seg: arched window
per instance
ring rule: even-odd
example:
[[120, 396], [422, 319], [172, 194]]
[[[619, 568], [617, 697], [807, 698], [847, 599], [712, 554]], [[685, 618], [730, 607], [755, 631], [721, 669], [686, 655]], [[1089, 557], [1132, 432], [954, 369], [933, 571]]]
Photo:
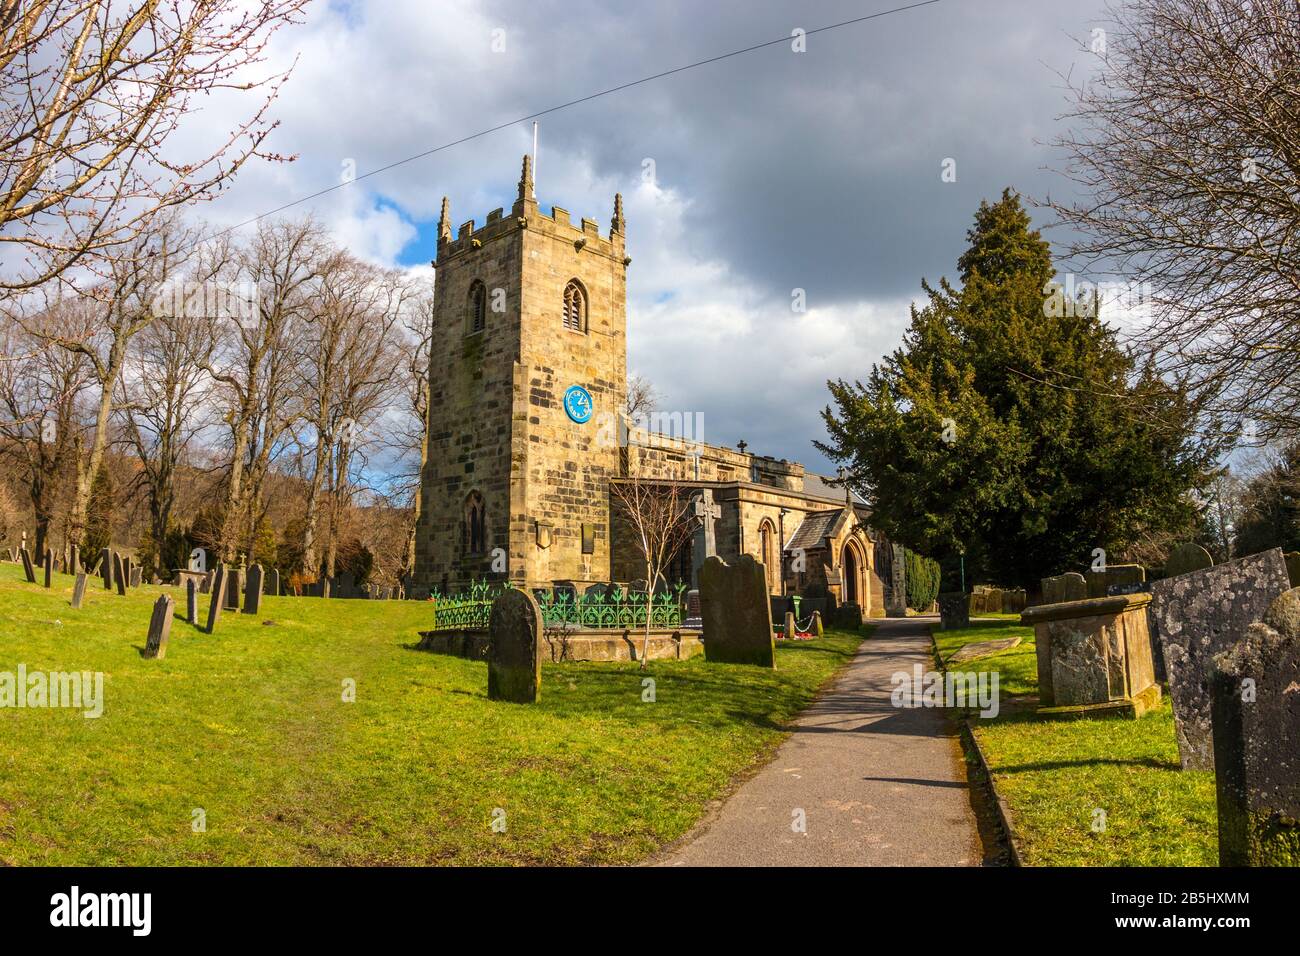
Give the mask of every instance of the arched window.
[[464, 508], [463, 528], [463, 547], [465, 553], [471, 555], [484, 553], [487, 549], [486, 510], [484, 500], [479, 492], [475, 491], [466, 497]]
[[564, 290], [563, 311], [563, 322], [565, 329], [581, 332], [587, 331], [587, 310], [586, 295], [580, 284], [575, 280], [571, 280]]
[[468, 301], [468, 331], [471, 333], [484, 331], [486, 323], [486, 289], [482, 281], [476, 280], [470, 286]]
[[779, 582], [779, 564], [776, 559], [774, 548], [775, 530], [774, 526], [770, 520], [764, 519], [760, 526], [760, 559], [764, 565], [769, 592], [777, 590], [773, 585], [774, 580]]

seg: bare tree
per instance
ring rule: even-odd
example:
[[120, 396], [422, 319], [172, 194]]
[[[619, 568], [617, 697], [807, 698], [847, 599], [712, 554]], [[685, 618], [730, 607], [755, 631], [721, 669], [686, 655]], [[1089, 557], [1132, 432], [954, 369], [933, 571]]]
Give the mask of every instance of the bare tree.
[[1060, 141], [1068, 160], [1064, 173], [1086, 198], [1052, 203], [1062, 222], [1078, 232], [1070, 250], [1081, 268], [1104, 280], [1132, 283], [1138, 305], [1152, 311], [1138, 339], [1156, 356], [1161, 371], [1193, 382], [1209, 408], [1243, 422], [1246, 438], [1264, 440], [1300, 430], [1300, 249], [1300, 6], [1294, 0], [1133, 0], [1109, 7], [1109, 27], [1095, 32], [1089, 45], [1100, 58], [1100, 72], [1090, 81], [1070, 86], [1074, 107], [1065, 118], [1069, 131]]
[[420, 515], [420, 487], [428, 462], [429, 361], [433, 330], [433, 300], [431, 287], [425, 284], [416, 289], [412, 306], [404, 323], [405, 335], [399, 339], [401, 390], [403, 414], [393, 429], [394, 443], [403, 460], [410, 461], [415, 467], [396, 471], [393, 483], [398, 505], [409, 501], [409, 517], [403, 563], [407, 573], [415, 568], [416, 530]]
[[[138, 484], [144, 489], [148, 507], [153, 557], [161, 562], [174, 521], [177, 472], [195, 434], [206, 422], [196, 411], [206, 378], [202, 368], [209, 362], [213, 346], [210, 317], [203, 310], [186, 307], [196, 303], [196, 295], [177, 296], [177, 308], [165, 310], [136, 339], [121, 386], [120, 406], [126, 439], [139, 462]], [[191, 287], [194, 291], [205, 287], [202, 278]], [[161, 574], [166, 570], [161, 564], [148, 570]]]
[[[35, 547], [39, 554], [49, 544], [60, 500], [72, 482], [80, 449], [82, 425], [76, 404], [93, 377], [85, 354], [49, 347], [16, 323], [5, 323], [0, 329], [0, 390], [0, 451], [17, 459], [35, 520]], [[75, 338], [90, 322], [88, 304], [73, 298], [58, 298], [45, 310], [39, 324]]]
[[[210, 197], [250, 158], [285, 159], [263, 150], [263, 142], [273, 127], [266, 114], [288, 72], [258, 77], [250, 70], [263, 60], [270, 37], [284, 25], [296, 22], [309, 0], [262, 0], [252, 5], [236, 0], [0, 0], [0, 245], [18, 251], [16, 274], [0, 277], [0, 291], [31, 288], [61, 274], [88, 254], [135, 241], [159, 210]], [[226, 91], [261, 90], [259, 101], [248, 117], [187, 157], [167, 149], [187, 115], [196, 111], [196, 101]]]
[[635, 474], [610, 482], [611, 498], [619, 516], [625, 521], [644, 564], [646, 575], [646, 622], [640, 668], [646, 669], [655, 592], [660, 580], [693, 533], [694, 521], [690, 513], [690, 499], [676, 479], [650, 480]]
[[47, 308], [22, 324], [26, 331], [37, 339], [86, 358], [98, 392], [94, 424], [88, 452], [76, 460], [76, 487], [68, 520], [69, 536], [79, 541], [84, 529], [92, 485], [109, 442], [109, 430], [115, 396], [132, 340], [155, 319], [156, 296], [170, 278], [178, 272], [194, 248], [192, 231], [181, 226], [174, 213], [157, 217], [152, 234], [142, 234], [115, 249], [114, 255], [100, 260], [105, 269], [100, 282], [88, 290], [83, 300], [85, 308], [76, 311], [84, 320], [78, 328], [70, 328], [65, 322], [50, 322], [52, 313]]
[[226, 334], [204, 369], [225, 393], [227, 411], [224, 418], [230, 433], [230, 455], [226, 486], [222, 556], [229, 561], [240, 550], [248, 551], [262, 510], [261, 489], [273, 456], [282, 450], [279, 442], [301, 411], [294, 399], [297, 338], [307, 322], [311, 289], [323, 261], [329, 256], [329, 243], [321, 227], [312, 220], [261, 222], [249, 246], [232, 258], [230, 268], [222, 272], [223, 286], [248, 296], [250, 308], [222, 322]]

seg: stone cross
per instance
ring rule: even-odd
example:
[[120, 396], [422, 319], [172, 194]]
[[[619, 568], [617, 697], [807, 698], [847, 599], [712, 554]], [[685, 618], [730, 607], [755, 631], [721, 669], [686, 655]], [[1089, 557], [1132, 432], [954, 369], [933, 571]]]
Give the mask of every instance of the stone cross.
[[538, 642], [543, 639], [543, 621], [540, 607], [534, 597], [525, 590], [507, 589], [493, 602], [489, 616], [488, 681], [488, 697], [493, 700], [501, 700], [519, 703], [535, 703], [540, 697], [541, 672]]
[[220, 618], [223, 604], [225, 600], [226, 580], [226, 570], [224, 565], [219, 564], [214, 574], [210, 591], [210, 602], [208, 612], [206, 630], [209, 635], [215, 633], [215, 628]]
[[263, 571], [260, 565], [255, 563], [248, 570], [247, 584], [243, 614], [255, 615], [259, 613], [261, 599], [263, 591]]
[[71, 605], [72, 609], [80, 609], [84, 598], [87, 582], [87, 574], [83, 571], [79, 571], [76, 576]]
[[1212, 730], [1218, 817], [1220, 866], [1300, 866], [1300, 839], [1296, 838], [1300, 814], [1300, 709], [1294, 700], [1300, 683], [1300, 589], [1289, 590], [1273, 601], [1261, 620], [1239, 631], [1237, 643], [1214, 659]]
[[162, 595], [155, 601], [143, 657], [150, 659], [161, 659], [165, 658], [173, 615], [173, 599], [168, 595]]
[[194, 578], [188, 578], [186, 581], [186, 589], [187, 611], [186, 617], [187, 621], [190, 625], [197, 625], [197, 587]]
[[712, 489], [705, 488], [700, 491], [694, 501], [692, 513], [700, 522], [700, 526], [695, 535], [692, 550], [692, 559], [694, 583], [698, 586], [701, 568], [706, 559], [716, 555], [716, 541], [714, 523], [721, 515], [721, 508], [714, 502]]

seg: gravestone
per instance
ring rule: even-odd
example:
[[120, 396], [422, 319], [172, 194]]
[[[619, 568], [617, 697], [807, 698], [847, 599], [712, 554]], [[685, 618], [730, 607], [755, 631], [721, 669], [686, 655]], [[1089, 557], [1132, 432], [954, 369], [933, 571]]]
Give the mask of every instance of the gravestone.
[[351, 572], [344, 572], [338, 576], [336, 594], [338, 598], [350, 599], [355, 597], [356, 586], [355, 577]]
[[69, 550], [68, 574], [79, 574], [82, 570], [79, 549], [79, 545], [71, 544]]
[[46, 589], [51, 588], [54, 563], [54, 554], [52, 548], [46, 547], [43, 564], [44, 580], [43, 584]]
[[141, 586], [142, 574], [142, 568], [138, 565], [132, 564], [130, 568], [130, 585], [132, 588]]
[[83, 571], [79, 571], [76, 576], [71, 604], [72, 609], [80, 609], [84, 599], [87, 582], [87, 574]]
[[280, 576], [277, 568], [271, 568], [267, 574], [265, 590], [265, 593], [272, 596], [280, 596]]
[[259, 613], [263, 582], [263, 572], [260, 564], [254, 564], [248, 569], [247, 587], [245, 595], [245, 604], [243, 610], [245, 614], [255, 615]]
[[1076, 572], [1069, 572], [1064, 574], [1042, 579], [1040, 583], [1044, 604], [1053, 604], [1087, 599], [1088, 595], [1087, 582], [1083, 575]]
[[124, 596], [126, 592], [126, 569], [121, 554], [114, 551], [113, 560], [113, 574], [115, 586], [119, 596]]
[[112, 554], [109, 548], [105, 547], [100, 554], [99, 568], [102, 576], [104, 589], [110, 591], [113, 587], [113, 563]]
[[1300, 707], [1296, 699], [1300, 691], [1300, 587], [1278, 596], [1260, 621], [1248, 626], [1234, 645], [1215, 659], [1212, 718], [1218, 818], [1220, 866], [1300, 866]]
[[703, 626], [699, 589], [690, 589], [686, 595], [686, 616], [683, 622], [684, 627], [697, 629]]
[[959, 629], [969, 627], [970, 619], [970, 596], [965, 592], [948, 592], [939, 594], [937, 600], [941, 623], [941, 630]]
[[173, 599], [168, 595], [163, 594], [157, 599], [154, 606], [143, 656], [148, 659], [161, 659], [165, 658], [173, 615]]
[[198, 621], [197, 606], [197, 597], [198, 591], [197, 586], [193, 578], [186, 579], [186, 621], [191, 625], [197, 625]]
[[1122, 564], [1118, 565], [1107, 565], [1104, 570], [1086, 572], [1087, 597], [1103, 597], [1114, 594], [1135, 593], [1143, 588], [1135, 587], [1145, 582], [1146, 578], [1145, 568], [1136, 564]]
[[1164, 569], [1164, 577], [1170, 578], [1211, 567], [1214, 563], [1212, 558], [1206, 549], [1193, 543], [1185, 543], [1178, 546], [1171, 551], [1166, 561]]
[[714, 522], [721, 517], [721, 508], [714, 502], [712, 489], [706, 488], [701, 490], [695, 498], [691, 513], [701, 522], [695, 533], [692, 549], [692, 571], [694, 583], [699, 586], [703, 565], [709, 557], [716, 555], [716, 542]]
[[226, 582], [226, 570], [224, 565], [218, 565], [213, 577], [210, 592], [210, 600], [207, 618], [206, 632], [213, 635], [216, 626], [219, 622], [225, 598]]
[[892, 543], [891, 548], [890, 577], [886, 613], [887, 617], [905, 617], [907, 608], [905, 564], [905, 550], [902, 545]]
[[1211, 726], [1213, 660], [1242, 636], [1250, 625], [1260, 619], [1273, 601], [1290, 587], [1280, 548], [1152, 583], [1150, 612], [1153, 640], [1163, 654], [1173, 708], [1182, 769], [1213, 770], [1214, 766]]
[[543, 621], [540, 606], [532, 595], [523, 590], [507, 589], [493, 602], [489, 616], [488, 699], [532, 704], [540, 698], [541, 673], [538, 643], [543, 637]]
[[200, 593], [205, 594], [209, 594], [210, 593], [215, 571], [206, 571], [200, 585]]
[[733, 566], [716, 555], [706, 559], [700, 573], [700, 591], [704, 644], [706, 661], [747, 664], [770, 668], [775, 668], [775, 643], [770, 603], [768, 599], [766, 571], [763, 564], [746, 554], [739, 557]]
[[36, 583], [36, 576], [31, 556], [25, 547], [20, 549], [20, 554], [26, 579], [28, 583]]
[[122, 555], [122, 565], [125, 583], [129, 589], [132, 585], [132, 578], [133, 564], [130, 556]]
[[236, 568], [227, 568], [225, 579], [225, 610], [239, 611], [240, 603], [244, 570]]

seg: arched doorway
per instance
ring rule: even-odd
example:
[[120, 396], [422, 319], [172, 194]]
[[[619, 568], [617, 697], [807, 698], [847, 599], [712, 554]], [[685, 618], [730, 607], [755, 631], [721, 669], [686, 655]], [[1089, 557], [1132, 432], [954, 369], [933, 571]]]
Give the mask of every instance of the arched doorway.
[[859, 578], [861, 565], [855, 548], [850, 544], [846, 544], [843, 550], [842, 558], [843, 594], [843, 603], [852, 604], [860, 604], [859, 597]]

